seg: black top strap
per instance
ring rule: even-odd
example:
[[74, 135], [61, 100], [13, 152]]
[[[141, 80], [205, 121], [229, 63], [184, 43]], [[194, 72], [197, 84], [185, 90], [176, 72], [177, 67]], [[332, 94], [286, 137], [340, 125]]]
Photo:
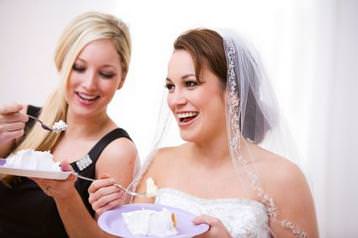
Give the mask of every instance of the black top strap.
[[71, 164], [73, 168], [76, 172], [79, 172], [86, 169], [87, 167], [91, 167], [92, 166], [96, 163], [100, 155], [108, 144], [117, 139], [120, 138], [124, 137], [132, 141], [130, 137], [126, 131], [124, 129], [120, 128], [116, 128], [108, 133], [99, 140], [92, 148], [85, 157], [78, 161], [74, 162]]
[[40, 113], [41, 109], [42, 108], [31, 105], [28, 105], [27, 108], [27, 114], [30, 115], [37, 117]]
[[90, 150], [89, 155], [93, 160], [97, 160], [97, 159], [108, 144], [109, 144], [116, 139], [123, 137], [127, 138], [127, 139], [131, 140], [131, 139], [127, 132], [121, 128], [116, 128], [108, 133], [98, 141], [94, 147]]
[[[37, 117], [40, 115], [41, 109], [42, 108], [31, 105], [28, 105], [27, 108], [27, 112], [26, 112], [27, 114], [32, 116]], [[30, 118], [26, 124], [25, 125], [25, 134], [27, 134], [31, 128], [32, 128], [35, 122], [35, 120], [31, 118]]]

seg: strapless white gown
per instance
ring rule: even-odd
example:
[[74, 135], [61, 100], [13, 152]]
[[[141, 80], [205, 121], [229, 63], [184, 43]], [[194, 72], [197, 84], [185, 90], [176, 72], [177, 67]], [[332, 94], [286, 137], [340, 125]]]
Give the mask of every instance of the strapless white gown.
[[268, 226], [268, 217], [266, 209], [263, 204], [253, 200], [237, 199], [202, 199], [174, 189], [168, 188], [163, 188], [158, 190], [158, 194], [156, 198], [155, 203], [174, 207], [182, 209], [196, 215], [207, 215], [215, 217], [221, 220], [233, 238], [266, 238], [270, 237], [270, 234]]

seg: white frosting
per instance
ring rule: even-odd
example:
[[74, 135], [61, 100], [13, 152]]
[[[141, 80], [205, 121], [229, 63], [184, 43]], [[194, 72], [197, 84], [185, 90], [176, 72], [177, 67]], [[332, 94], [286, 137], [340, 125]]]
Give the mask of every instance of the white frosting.
[[66, 130], [68, 126], [63, 120], [61, 120], [59, 121], [54, 123], [54, 124], [52, 128], [52, 129], [59, 132]]
[[157, 195], [158, 189], [158, 188], [154, 182], [154, 181], [150, 176], [146, 181], [146, 196], [149, 197], [155, 197]]
[[7, 157], [6, 162], [4, 166], [9, 168], [20, 169], [34, 170], [43, 171], [49, 171], [60, 172], [61, 170], [59, 163], [54, 162], [52, 154], [47, 151], [45, 152], [30, 150], [21, 150]]
[[174, 214], [164, 208], [160, 211], [157, 211], [145, 209], [129, 212], [122, 213], [123, 218], [126, 224], [128, 229], [132, 235], [154, 236], [159, 237], [165, 237], [175, 235], [179, 232], [175, 228]]

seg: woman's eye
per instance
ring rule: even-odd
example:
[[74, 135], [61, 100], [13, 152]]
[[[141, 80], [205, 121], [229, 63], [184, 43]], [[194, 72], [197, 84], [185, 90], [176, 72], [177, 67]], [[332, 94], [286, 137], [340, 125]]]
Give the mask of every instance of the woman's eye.
[[168, 90], [170, 92], [172, 92], [174, 89], [174, 84], [167, 83], [165, 86]]
[[114, 77], [116, 75], [114, 73], [110, 72], [100, 72], [100, 74], [103, 78], [110, 79]]
[[186, 81], [185, 84], [185, 86], [189, 88], [193, 88], [197, 86], [198, 84], [198, 82], [196, 81]]
[[72, 68], [74, 71], [79, 72], [80, 72], [80, 73], [85, 71], [87, 69], [85, 67], [77, 64], [74, 64]]

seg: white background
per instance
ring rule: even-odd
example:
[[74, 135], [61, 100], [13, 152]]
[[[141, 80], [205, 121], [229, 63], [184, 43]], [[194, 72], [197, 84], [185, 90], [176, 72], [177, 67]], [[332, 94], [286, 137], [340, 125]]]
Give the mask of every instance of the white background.
[[320, 226], [321, 237], [358, 237], [358, 231], [356, 227], [358, 194], [356, 182], [358, 178], [356, 171], [358, 166], [356, 153], [358, 125], [357, 97], [358, 81], [358, 1], [352, 0], [279, 0], [265, 1], [253, 0], [249, 1], [237, 0], [206, 1], [202, 0], [159, 1], [69, 0], [22, 0], [0, 0], [0, 104], [11, 102], [30, 103], [40, 106], [56, 84], [57, 80], [53, 59], [56, 43], [65, 25], [75, 16], [87, 10], [95, 10], [111, 13], [121, 18], [129, 25], [133, 42], [133, 55], [128, 76], [123, 90], [118, 91], [110, 107], [110, 114], [119, 125], [129, 131], [137, 145], [142, 158], [149, 151], [155, 127], [157, 111], [161, 98], [168, 61], [172, 50], [172, 41], [183, 31], [193, 27], [233, 28], [253, 42], [260, 52], [278, 95], [279, 100], [285, 111], [294, 136], [303, 155], [305, 168], [314, 193]]

